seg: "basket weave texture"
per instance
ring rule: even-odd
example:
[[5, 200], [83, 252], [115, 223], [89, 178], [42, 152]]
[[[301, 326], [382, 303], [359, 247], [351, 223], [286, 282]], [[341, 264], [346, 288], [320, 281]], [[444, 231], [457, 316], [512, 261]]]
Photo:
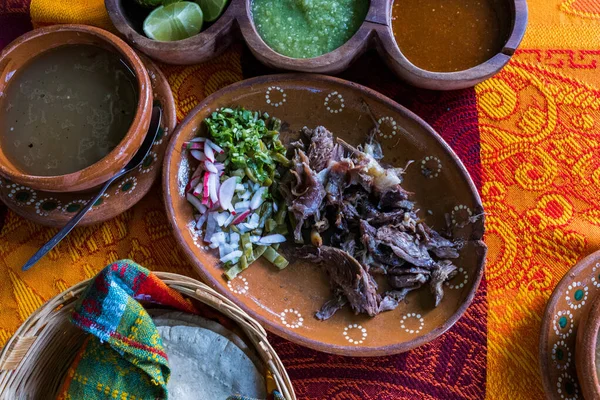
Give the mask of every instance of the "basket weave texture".
[[[69, 321], [72, 308], [90, 281], [80, 283], [51, 299], [33, 313], [21, 326], [9, 340], [0, 354], [0, 399], [18, 400], [23, 399], [52, 399], [56, 397], [64, 376], [87, 335]], [[277, 388], [286, 400], [297, 400], [291, 382], [280, 359], [268, 341], [266, 332], [262, 326], [232, 302], [208, 286], [194, 279], [182, 275], [162, 272], [152, 272], [163, 282], [186, 297], [194, 299], [215, 309], [235, 322], [243, 330], [275, 380]]]

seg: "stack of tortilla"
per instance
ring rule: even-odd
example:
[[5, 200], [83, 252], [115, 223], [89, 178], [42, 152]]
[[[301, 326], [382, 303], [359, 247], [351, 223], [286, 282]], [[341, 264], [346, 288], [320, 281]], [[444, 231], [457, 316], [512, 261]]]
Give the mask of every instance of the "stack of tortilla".
[[195, 315], [165, 310], [149, 310], [163, 342], [171, 370], [171, 376], [167, 386], [170, 400], [211, 399], [220, 400], [236, 394], [258, 399], [267, 398], [264, 367], [255, 351], [251, 348], [237, 335], [216, 322]]

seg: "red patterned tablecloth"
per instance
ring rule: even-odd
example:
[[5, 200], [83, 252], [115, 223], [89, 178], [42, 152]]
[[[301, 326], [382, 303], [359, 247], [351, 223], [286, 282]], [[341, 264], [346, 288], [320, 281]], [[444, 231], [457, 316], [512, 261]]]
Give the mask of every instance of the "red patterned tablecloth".
[[[530, 27], [521, 49], [502, 73], [475, 88], [444, 93], [414, 89], [399, 82], [375, 54], [368, 53], [340, 76], [377, 90], [416, 112], [434, 127], [448, 142], [464, 162], [480, 190], [488, 218], [486, 239], [489, 249], [486, 277], [465, 316], [445, 335], [423, 347], [401, 355], [366, 359], [335, 356], [313, 351], [274, 336], [270, 336], [288, 370], [300, 399], [499, 399], [538, 399], [543, 397], [537, 362], [537, 343], [544, 304], [563, 274], [574, 262], [598, 248], [600, 228], [600, 140], [600, 2], [593, 0], [530, 0]], [[161, 202], [160, 188], [158, 184], [138, 205], [115, 219], [94, 227], [78, 228], [34, 270], [25, 274], [18, 269], [26, 259], [55, 232], [24, 220], [0, 205], [0, 345], [4, 344], [17, 327], [38, 306], [67, 287], [93, 275], [106, 264], [120, 258], [132, 258], [149, 268], [195, 275], [172, 236]], [[213, 61], [188, 67], [161, 66], [169, 79], [178, 108], [179, 120], [205, 96], [235, 81], [272, 72], [260, 65], [240, 43]], [[31, 27], [31, 18], [42, 24], [63, 21], [98, 20], [99, 1], [34, 0], [31, 9], [28, 0], [0, 0], [0, 48]]]

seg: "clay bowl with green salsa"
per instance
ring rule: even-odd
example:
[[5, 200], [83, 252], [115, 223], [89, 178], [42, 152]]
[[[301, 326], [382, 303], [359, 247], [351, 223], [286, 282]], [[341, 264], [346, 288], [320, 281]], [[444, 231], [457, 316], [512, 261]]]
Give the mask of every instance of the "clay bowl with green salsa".
[[402, 79], [415, 86], [439, 90], [448, 90], [470, 87], [492, 76], [504, 67], [522, 40], [527, 22], [526, 0], [311, 0], [230, 0], [223, 14], [209, 26], [198, 34], [187, 39], [170, 42], [161, 42], [144, 37], [140, 23], [148, 12], [132, 6], [134, 0], [105, 0], [109, 15], [118, 30], [134, 47], [155, 59], [172, 64], [194, 64], [211, 58], [223, 51], [237, 36], [241, 36], [257, 59], [266, 65], [275, 69], [330, 74], [341, 72], [369, 48], [376, 48], [392, 70]]

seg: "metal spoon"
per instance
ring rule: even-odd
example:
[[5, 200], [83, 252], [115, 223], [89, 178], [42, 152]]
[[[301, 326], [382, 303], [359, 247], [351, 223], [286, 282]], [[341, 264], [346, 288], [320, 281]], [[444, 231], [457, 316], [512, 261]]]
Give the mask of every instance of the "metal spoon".
[[24, 271], [28, 270], [53, 248], [73, 229], [114, 181], [136, 168], [141, 164], [148, 154], [156, 138], [160, 125], [162, 113], [160, 106], [155, 106], [152, 111], [151, 122], [145, 138], [139, 149], [129, 163], [114, 176], [105, 183], [96, 196], [91, 199], [58, 233], [30, 258], [28, 262], [21, 268]]

